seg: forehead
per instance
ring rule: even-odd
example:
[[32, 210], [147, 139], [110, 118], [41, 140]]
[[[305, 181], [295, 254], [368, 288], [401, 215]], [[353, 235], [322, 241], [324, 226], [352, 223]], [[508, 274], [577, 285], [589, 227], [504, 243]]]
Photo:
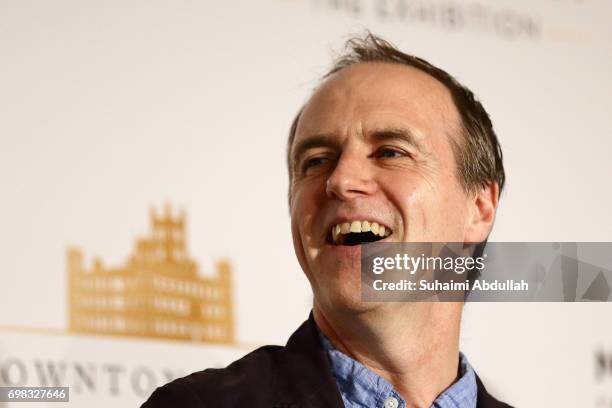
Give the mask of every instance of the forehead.
[[424, 139], [436, 135], [450, 135], [460, 122], [458, 113], [447, 88], [441, 83], [426, 73], [413, 67], [392, 63], [361, 63], [346, 68], [328, 78], [314, 93], [304, 108], [296, 132], [296, 140], [314, 134], [332, 134], [345, 135], [357, 132], [365, 132], [369, 129], [388, 127], [406, 127]]

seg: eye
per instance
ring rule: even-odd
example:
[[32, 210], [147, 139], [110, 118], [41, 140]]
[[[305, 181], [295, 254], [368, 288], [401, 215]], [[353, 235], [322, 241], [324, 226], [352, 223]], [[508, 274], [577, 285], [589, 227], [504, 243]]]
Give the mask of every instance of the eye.
[[315, 156], [317, 157], [312, 157], [308, 159], [304, 160], [303, 164], [302, 164], [301, 168], [302, 174], [306, 172], [310, 169], [321, 165], [327, 162], [329, 158], [321, 156]]
[[397, 158], [401, 157], [410, 156], [410, 154], [400, 149], [392, 147], [382, 147], [375, 152], [374, 156], [377, 158]]

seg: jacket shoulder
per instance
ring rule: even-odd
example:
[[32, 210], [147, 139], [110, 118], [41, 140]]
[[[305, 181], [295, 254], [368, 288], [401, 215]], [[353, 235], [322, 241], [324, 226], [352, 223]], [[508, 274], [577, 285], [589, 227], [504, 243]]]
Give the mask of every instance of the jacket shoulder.
[[188, 408], [195, 407], [228, 407], [257, 406], [272, 403], [272, 377], [274, 361], [283, 353], [284, 346], [264, 346], [235, 361], [225, 368], [217, 369], [206, 369], [175, 380], [155, 390], [141, 408], [182, 407]]

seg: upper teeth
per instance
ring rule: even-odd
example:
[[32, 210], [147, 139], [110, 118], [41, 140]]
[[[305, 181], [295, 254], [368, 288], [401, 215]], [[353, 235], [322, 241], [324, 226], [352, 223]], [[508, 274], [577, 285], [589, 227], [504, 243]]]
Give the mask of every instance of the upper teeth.
[[346, 222], [334, 225], [332, 231], [333, 240], [336, 241], [340, 235], [351, 233], [370, 232], [381, 237], [385, 237], [390, 235], [391, 231], [384, 226], [377, 223], [378, 222], [362, 221], [353, 221], [351, 222]]

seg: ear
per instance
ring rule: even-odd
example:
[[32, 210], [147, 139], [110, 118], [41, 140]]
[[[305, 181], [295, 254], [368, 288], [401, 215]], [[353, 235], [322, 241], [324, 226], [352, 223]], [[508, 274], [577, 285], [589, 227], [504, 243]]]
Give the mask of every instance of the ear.
[[469, 215], [466, 226], [466, 230], [464, 242], [478, 243], [484, 241], [489, 235], [493, 225], [497, 209], [499, 197], [499, 185], [495, 182], [491, 182], [485, 187], [479, 190], [471, 199], [469, 203]]

